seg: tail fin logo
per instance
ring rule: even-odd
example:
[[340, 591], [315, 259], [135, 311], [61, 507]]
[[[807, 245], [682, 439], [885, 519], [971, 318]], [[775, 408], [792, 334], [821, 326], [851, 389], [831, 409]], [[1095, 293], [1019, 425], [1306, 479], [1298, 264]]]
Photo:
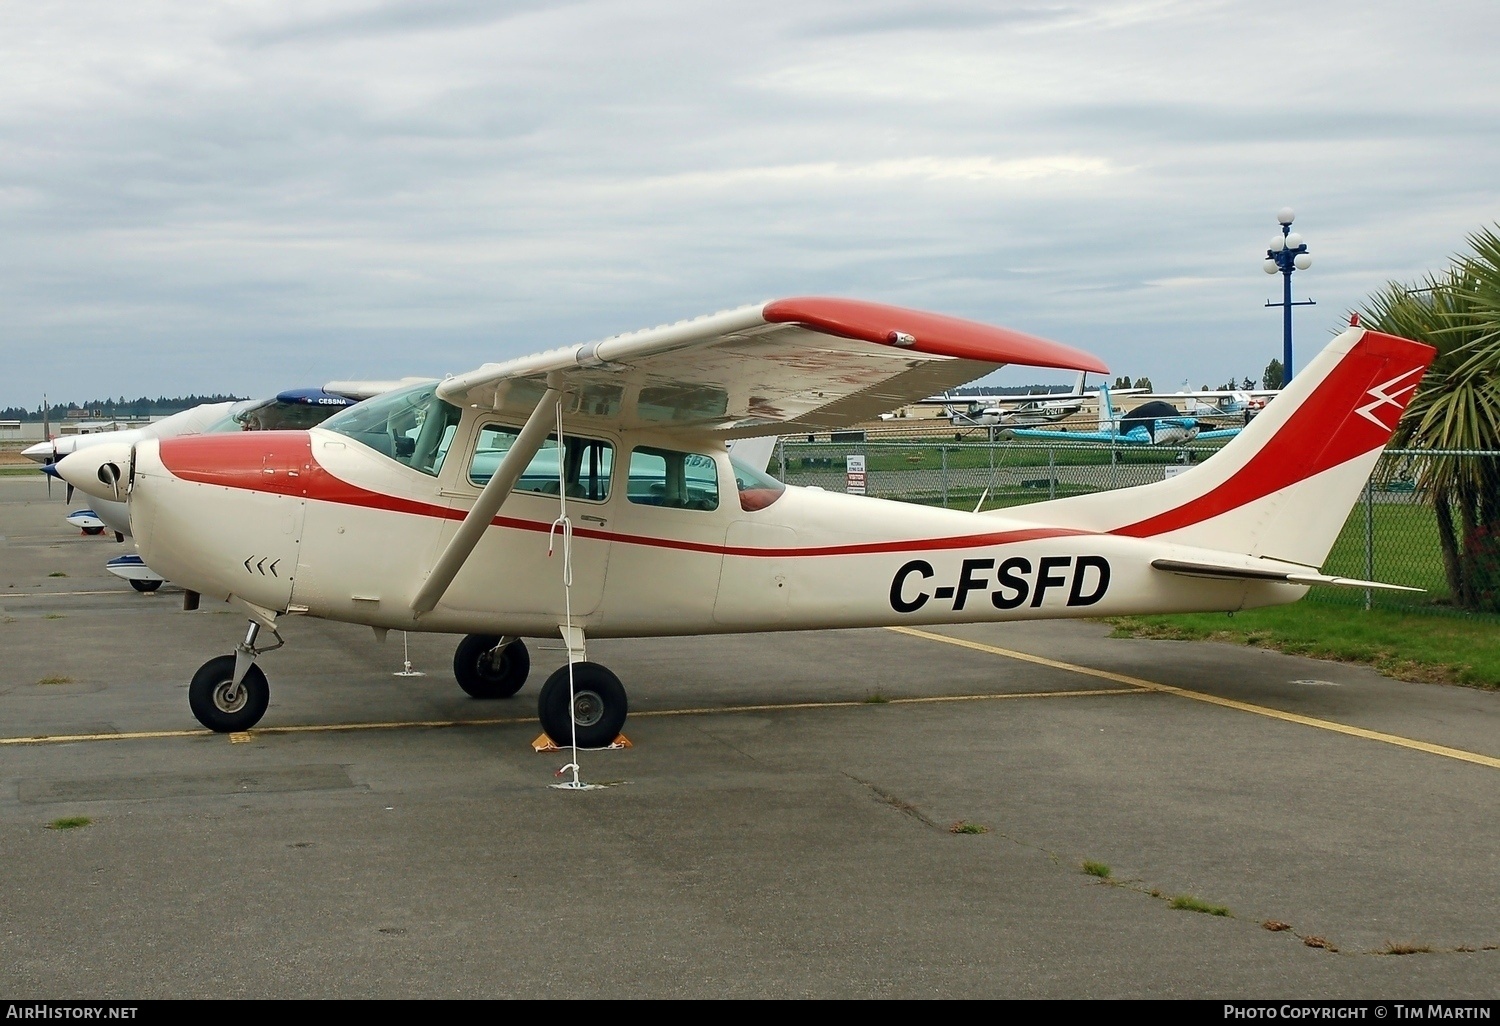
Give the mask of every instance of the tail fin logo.
[[[1375, 400], [1367, 405], [1356, 408], [1355, 412], [1386, 432], [1394, 431], [1395, 421], [1388, 425], [1375, 414], [1375, 410], [1380, 410], [1387, 406], [1395, 407], [1397, 420], [1406, 403], [1400, 398], [1415, 390], [1425, 367], [1416, 367], [1368, 390], [1365, 394]], [[1391, 391], [1395, 386], [1416, 375], [1416, 379], [1396, 391]]]

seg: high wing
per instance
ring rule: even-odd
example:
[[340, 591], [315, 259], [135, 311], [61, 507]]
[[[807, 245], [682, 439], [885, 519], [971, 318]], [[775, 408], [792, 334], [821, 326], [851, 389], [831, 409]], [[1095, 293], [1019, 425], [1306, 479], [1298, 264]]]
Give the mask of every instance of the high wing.
[[493, 364], [442, 381], [437, 394], [455, 405], [478, 407], [527, 418], [552, 382], [565, 393], [565, 415], [572, 419], [600, 419], [622, 429], [643, 428], [694, 431], [729, 439], [806, 429], [826, 430], [848, 427], [974, 379], [1008, 364], [1107, 373], [1107, 367], [1093, 355], [1030, 335], [947, 316], [848, 299], [798, 297], [747, 306], [699, 318]]

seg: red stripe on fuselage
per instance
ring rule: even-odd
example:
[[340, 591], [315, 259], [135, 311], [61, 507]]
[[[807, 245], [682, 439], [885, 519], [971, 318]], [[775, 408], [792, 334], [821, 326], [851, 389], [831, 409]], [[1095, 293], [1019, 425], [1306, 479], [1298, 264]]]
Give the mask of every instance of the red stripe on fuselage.
[[[375, 492], [339, 479], [315, 460], [308, 432], [249, 432], [240, 434], [188, 436], [161, 440], [160, 459], [173, 475], [188, 481], [441, 519], [462, 520], [467, 511]], [[1095, 533], [1062, 528], [1034, 528], [952, 537], [786, 548], [728, 546], [575, 527], [573, 535], [612, 542], [736, 556], [765, 557], [803, 557], [959, 549]], [[498, 515], [492, 525], [547, 534], [552, 524]]]

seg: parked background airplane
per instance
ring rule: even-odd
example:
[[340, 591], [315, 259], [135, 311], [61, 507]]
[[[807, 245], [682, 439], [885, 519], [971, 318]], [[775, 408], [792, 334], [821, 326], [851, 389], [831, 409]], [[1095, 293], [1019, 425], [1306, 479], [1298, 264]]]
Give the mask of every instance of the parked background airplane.
[[1171, 393], [1147, 393], [1142, 399], [1166, 401], [1181, 409], [1183, 413], [1200, 419], [1224, 423], [1236, 421], [1242, 425], [1247, 423], [1281, 390], [1275, 389], [1225, 389], [1191, 390], [1186, 379], [1178, 391]]
[[[1057, 423], [1080, 413], [1090, 401], [1098, 402], [1101, 391], [1085, 389], [1087, 372], [1080, 372], [1070, 390], [1063, 392], [973, 395], [948, 395], [927, 397], [914, 405], [939, 405], [954, 425], [962, 427], [1026, 427]], [[1116, 389], [1115, 396], [1147, 392], [1144, 388]]]
[[1107, 385], [1100, 385], [1097, 430], [1083, 431], [1065, 429], [1017, 428], [1006, 432], [1012, 437], [1022, 439], [1079, 442], [1102, 442], [1126, 446], [1177, 445], [1200, 440], [1227, 439], [1239, 433], [1240, 428], [1205, 428], [1199, 416], [1187, 416], [1171, 403], [1161, 400], [1151, 400], [1140, 404], [1127, 411], [1113, 405], [1111, 392]]
[[[267, 399], [205, 404], [185, 410], [142, 427], [113, 432], [63, 436], [30, 446], [22, 453], [42, 466], [43, 472], [57, 477], [56, 463], [72, 452], [106, 442], [132, 444], [146, 438], [166, 438], [254, 430], [303, 430], [312, 427], [365, 398], [424, 379], [408, 378], [395, 381], [334, 381], [320, 388], [289, 389]], [[121, 543], [132, 534], [127, 503], [97, 496], [90, 508], [72, 511], [64, 520], [91, 535], [111, 531]], [[138, 554], [126, 554], [107, 560], [106, 569], [125, 580], [138, 592], [156, 591], [165, 579], [150, 569]], [[74, 485], [67, 483], [66, 499], [71, 500]]]
[[93, 495], [128, 500], [143, 556], [196, 596], [233, 602], [251, 621], [234, 653], [208, 659], [189, 684], [189, 707], [213, 731], [250, 730], [266, 711], [271, 691], [258, 660], [281, 645], [279, 618], [298, 614], [389, 629], [467, 634], [455, 651], [455, 676], [476, 697], [510, 697], [524, 685], [531, 664], [522, 638], [563, 637], [568, 661], [541, 686], [537, 713], [549, 738], [587, 748], [612, 743], [628, 714], [624, 684], [586, 654], [586, 639], [959, 623], [1252, 608], [1297, 601], [1310, 585], [1393, 587], [1321, 574], [1322, 564], [1435, 350], [1412, 341], [1353, 327], [1328, 343], [1273, 405], [1211, 459], [1155, 484], [978, 513], [789, 486], [730, 459], [725, 441], [779, 432], [840, 429], [1008, 364], [1108, 371], [1095, 357], [1042, 339], [949, 317], [849, 300], [804, 297], [763, 304], [515, 359], [376, 397], [310, 430], [156, 439], [82, 449], [60, 462], [62, 476]]

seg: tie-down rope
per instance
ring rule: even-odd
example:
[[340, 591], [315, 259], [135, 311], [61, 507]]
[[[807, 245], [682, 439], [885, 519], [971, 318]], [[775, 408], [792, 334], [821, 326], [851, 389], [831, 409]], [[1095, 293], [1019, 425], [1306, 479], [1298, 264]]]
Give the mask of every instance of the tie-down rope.
[[560, 534], [562, 551], [562, 579], [564, 590], [565, 619], [564, 628], [569, 687], [568, 714], [572, 735], [571, 739], [572, 761], [558, 770], [555, 775], [560, 776], [571, 771], [572, 780], [551, 786], [569, 789], [589, 789], [596, 786], [580, 782], [575, 711], [576, 696], [574, 684], [571, 609], [572, 563], [572, 524], [567, 512], [566, 457], [562, 414], [563, 404], [560, 398], [556, 405], [559, 515], [550, 525], [548, 555], [553, 555], [555, 537]]

